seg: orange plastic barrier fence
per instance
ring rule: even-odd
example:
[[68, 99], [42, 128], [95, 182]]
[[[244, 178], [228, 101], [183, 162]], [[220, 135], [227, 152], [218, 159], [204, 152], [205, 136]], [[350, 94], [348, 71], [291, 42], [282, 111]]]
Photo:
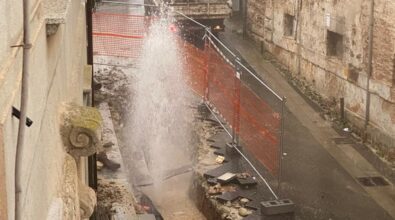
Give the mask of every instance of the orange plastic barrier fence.
[[[249, 74], [241, 67], [238, 71], [230, 62], [219, 50], [213, 42], [210, 42], [210, 46], [206, 44], [204, 50], [200, 49], [189, 43], [184, 43], [184, 50], [187, 68], [189, 74], [190, 84], [194, 91], [206, 99], [219, 113], [222, 118], [235, 132], [241, 139], [242, 146], [274, 176], [279, 173], [279, 162], [281, 130], [281, 102], [277, 100], [273, 97], [274, 106], [269, 105], [266, 101], [248, 86], [247, 82], [243, 81], [243, 75]], [[262, 87], [254, 88], [264, 94], [264, 96], [272, 95]], [[239, 78], [237, 72], [242, 75]]]

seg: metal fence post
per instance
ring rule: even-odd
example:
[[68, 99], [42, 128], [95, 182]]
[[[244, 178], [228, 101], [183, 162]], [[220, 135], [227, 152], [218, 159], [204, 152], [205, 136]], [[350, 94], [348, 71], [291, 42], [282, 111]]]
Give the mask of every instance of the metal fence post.
[[236, 60], [235, 64], [236, 68], [234, 82], [234, 87], [235, 85], [234, 92], [234, 120], [232, 129], [233, 135], [233, 143], [237, 146], [241, 145], [240, 144], [239, 136], [240, 128], [240, 105], [241, 93], [240, 95], [241, 89], [240, 90], [241, 84], [241, 68], [239, 64], [240, 61], [237, 57]]
[[282, 163], [283, 155], [284, 137], [284, 126], [285, 118], [284, 120], [285, 112], [286, 97], [283, 97], [281, 103], [281, 113], [280, 136], [280, 140], [279, 159], [279, 163], [278, 182], [278, 187], [277, 191], [279, 195], [281, 193], [281, 189], [282, 171]]
[[210, 53], [210, 34], [209, 34], [207, 29], [205, 29], [204, 42], [205, 43], [204, 47], [206, 55], [205, 66], [204, 86], [204, 100], [206, 103], [209, 102], [209, 71]]

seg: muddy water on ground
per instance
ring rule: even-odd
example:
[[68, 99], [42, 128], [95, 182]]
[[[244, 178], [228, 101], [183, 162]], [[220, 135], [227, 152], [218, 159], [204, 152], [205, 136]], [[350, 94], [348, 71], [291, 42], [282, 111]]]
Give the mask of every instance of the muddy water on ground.
[[194, 201], [191, 200], [189, 196], [189, 188], [191, 184], [192, 177], [193, 173], [187, 173], [168, 179], [162, 183], [161, 192], [158, 193], [153, 186], [143, 187], [142, 189], [153, 201], [159, 211], [166, 220], [202, 220], [206, 219], [203, 214], [199, 211], [195, 205]]

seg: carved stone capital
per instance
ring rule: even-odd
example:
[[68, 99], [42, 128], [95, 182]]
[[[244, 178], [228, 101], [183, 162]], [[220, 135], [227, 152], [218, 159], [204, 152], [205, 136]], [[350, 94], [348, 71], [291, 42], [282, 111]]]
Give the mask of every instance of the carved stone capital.
[[81, 106], [74, 104], [66, 104], [64, 109], [62, 113], [61, 134], [63, 143], [66, 151], [74, 157], [89, 156], [95, 153], [100, 146], [102, 118], [98, 110], [94, 108], [90, 107]]

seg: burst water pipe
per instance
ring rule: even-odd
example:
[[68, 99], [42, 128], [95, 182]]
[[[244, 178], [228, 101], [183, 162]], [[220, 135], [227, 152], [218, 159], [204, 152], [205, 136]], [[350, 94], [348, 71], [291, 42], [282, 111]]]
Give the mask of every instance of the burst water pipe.
[[30, 39], [30, 29], [29, 22], [30, 14], [29, 12], [30, 0], [23, 0], [23, 56], [21, 88], [20, 113], [20, 117], [18, 131], [16, 151], [15, 166], [15, 220], [22, 220], [22, 210], [21, 198], [22, 188], [21, 183], [22, 169], [22, 161], [24, 142], [27, 106], [28, 97], [29, 81], [29, 72], [30, 50], [31, 46]]

